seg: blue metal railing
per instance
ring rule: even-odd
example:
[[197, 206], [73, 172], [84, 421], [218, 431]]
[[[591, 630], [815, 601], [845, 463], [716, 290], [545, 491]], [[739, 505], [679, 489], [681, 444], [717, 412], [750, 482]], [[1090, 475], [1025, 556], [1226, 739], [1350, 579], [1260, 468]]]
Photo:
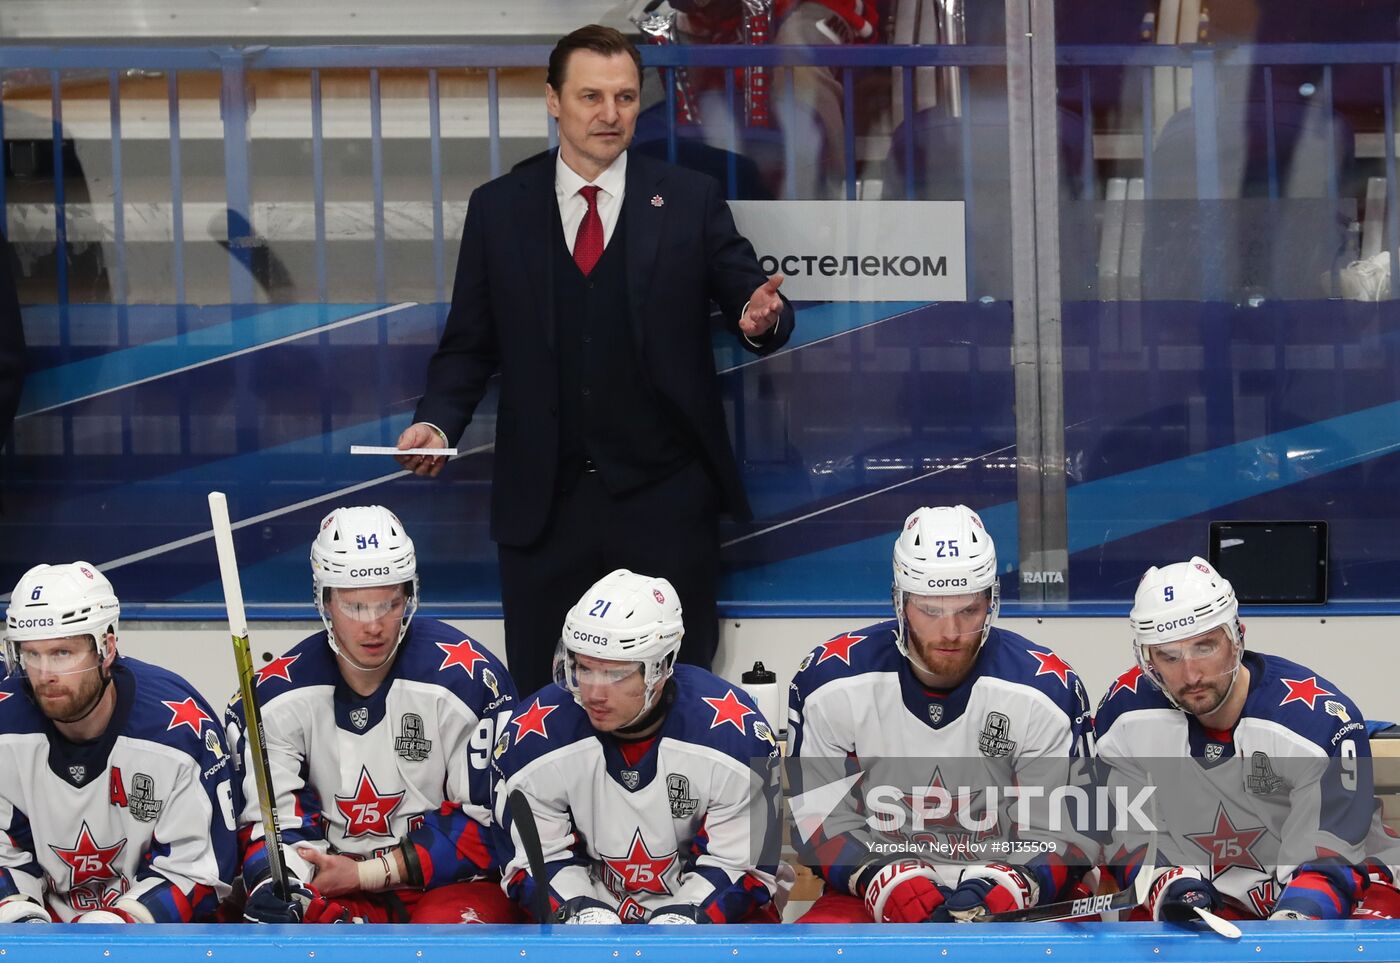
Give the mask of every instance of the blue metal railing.
[[[383, 301], [392, 285], [386, 259], [381, 71], [406, 68], [427, 70], [433, 215], [433, 277], [439, 300], [447, 295], [439, 80], [443, 70], [478, 69], [486, 71], [489, 173], [494, 177], [503, 171], [499, 72], [504, 69], [544, 67], [548, 46], [370, 46], [161, 48], [151, 47], [0, 47], [0, 72], [19, 69], [48, 71], [54, 165], [54, 231], [59, 251], [68, 241], [64, 162], [63, 71], [106, 71], [112, 143], [114, 229], [113, 300], [124, 304], [130, 289], [124, 202], [121, 72], [134, 70], [166, 72], [169, 104], [174, 295], [182, 303], [186, 292], [179, 102], [181, 72], [219, 72], [220, 79], [231, 302], [253, 300], [252, 253], [256, 243], [252, 212], [248, 79], [252, 71], [290, 69], [310, 71], [312, 174], [314, 196], [316, 293], [324, 301], [328, 293], [322, 79], [326, 69], [355, 69], [369, 72], [375, 293]], [[1395, 122], [1391, 83], [1394, 65], [1400, 62], [1400, 43], [1206, 46], [1141, 44], [1060, 47], [1057, 56], [1085, 119], [1081, 176], [1088, 192], [1094, 183], [1091, 70], [1122, 67], [1140, 75], [1141, 161], [1147, 199], [1153, 198], [1154, 111], [1151, 70], [1162, 66], [1192, 70], [1197, 184], [1202, 200], [1220, 196], [1219, 115], [1214, 95], [1218, 71], [1249, 67], [1264, 69], [1269, 197], [1279, 197], [1280, 180], [1271, 69], [1280, 65], [1322, 65], [1318, 104], [1327, 117], [1334, 111], [1333, 67], [1368, 64], [1381, 68], [1389, 234], [1400, 237], [1400, 214], [1395, 195]], [[935, 67], [1003, 67], [1007, 51], [999, 45], [942, 46], [802, 47], [687, 46], [643, 47], [644, 63], [670, 77], [676, 68], [823, 67], [831, 69], [841, 88], [844, 197], [857, 197], [856, 85], [859, 70], [897, 69], [905, 104], [914, 104], [916, 69]], [[971, 204], [973, 165], [971, 127], [976, 121], [968, 70], [959, 71], [964, 196]], [[796, 198], [797, 140], [783, 139], [784, 197]], [[673, 85], [667, 82], [667, 153], [674, 159], [679, 148]], [[736, 128], [730, 125], [727, 179], [731, 195], [736, 187], [739, 144]], [[62, 256], [55, 263], [58, 301], [69, 302], [69, 267]], [[916, 138], [905, 136], [901, 160], [907, 177], [916, 169]], [[792, 71], [773, 93], [791, 110], [795, 97]], [[1337, 199], [1339, 173], [1329, 153], [1326, 196]], [[735, 103], [735, 79], [726, 71], [724, 95]], [[6, 227], [4, 185], [0, 183], [0, 227]], [[1400, 276], [1393, 251], [1392, 272]], [[551, 123], [548, 142], [557, 142]], [[8, 134], [0, 117], [0, 138]]]

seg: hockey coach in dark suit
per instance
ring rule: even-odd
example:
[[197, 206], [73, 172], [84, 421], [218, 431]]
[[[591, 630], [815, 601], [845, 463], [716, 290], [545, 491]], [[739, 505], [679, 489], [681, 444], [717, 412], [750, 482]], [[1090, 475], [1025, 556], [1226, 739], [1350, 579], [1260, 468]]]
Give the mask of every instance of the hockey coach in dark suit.
[[[634, 46], [616, 30], [590, 25], [561, 38], [550, 57], [546, 106], [558, 123], [559, 146], [476, 190], [469, 201], [449, 314], [413, 421], [399, 438], [399, 449], [447, 446], [462, 434], [494, 373], [501, 376], [490, 527], [498, 548], [509, 669], [523, 693], [550, 682], [552, 656], [566, 612], [588, 586], [612, 569], [629, 568], [668, 578], [684, 601], [687, 633], [680, 660], [709, 667], [717, 643], [718, 514], [726, 511], [744, 519], [750, 514], [728, 434], [713, 357], [711, 305], [717, 305], [724, 325], [757, 355], [782, 348], [793, 330], [793, 309], [777, 291], [783, 276], [765, 277], [749, 242], [740, 235], [714, 179], [627, 151], [639, 110], [640, 58]], [[445, 458], [404, 455], [399, 462], [420, 475], [437, 475]]]

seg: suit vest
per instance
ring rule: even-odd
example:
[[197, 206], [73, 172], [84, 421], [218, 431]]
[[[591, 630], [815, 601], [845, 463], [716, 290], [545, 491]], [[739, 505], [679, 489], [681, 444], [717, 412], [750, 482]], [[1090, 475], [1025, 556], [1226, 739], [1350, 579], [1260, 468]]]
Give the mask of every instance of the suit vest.
[[678, 425], [682, 423], [657, 394], [642, 362], [629, 318], [628, 267], [626, 260], [626, 199], [613, 235], [590, 275], [585, 278], [569, 253], [556, 207], [554, 239], [554, 305], [559, 364], [560, 430], [560, 485], [568, 488], [589, 461], [596, 466], [608, 491], [617, 495], [665, 478], [695, 456]]

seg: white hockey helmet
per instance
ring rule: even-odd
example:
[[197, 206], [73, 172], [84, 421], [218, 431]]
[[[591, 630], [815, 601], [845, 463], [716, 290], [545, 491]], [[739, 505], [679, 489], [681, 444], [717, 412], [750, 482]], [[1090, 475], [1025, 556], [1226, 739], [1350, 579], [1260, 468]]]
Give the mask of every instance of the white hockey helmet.
[[329, 608], [329, 590], [405, 585], [406, 599], [394, 652], [406, 633], [418, 605], [419, 589], [414, 545], [397, 516], [386, 508], [377, 506], [340, 507], [324, 517], [310, 551], [315, 603], [327, 631], [330, 648], [352, 665], [356, 665], [341, 649], [336, 640]]
[[647, 691], [645, 703], [637, 719], [649, 712], [665, 680], [669, 678], [684, 634], [681, 603], [671, 583], [664, 578], [641, 575], [619, 568], [595, 583], [566, 614], [555, 664], [556, 682], [571, 692], [582, 705], [578, 677], [577, 655], [583, 655], [602, 660], [640, 664]]
[[907, 596], [958, 596], [990, 591], [990, 602], [979, 645], [988, 637], [999, 610], [999, 583], [994, 542], [976, 512], [963, 505], [918, 508], [907, 517], [893, 549], [893, 600], [898, 622], [896, 643], [901, 653], [909, 657], [905, 604]]
[[1238, 673], [1243, 645], [1243, 630], [1238, 618], [1238, 602], [1231, 583], [1217, 572], [1206, 560], [1196, 555], [1190, 561], [1149, 568], [1138, 585], [1130, 615], [1135, 656], [1144, 673], [1173, 703], [1177, 705], [1148, 656], [1147, 648], [1198, 637], [1223, 626], [1235, 651], [1233, 673]]
[[40, 564], [30, 569], [22, 576], [12, 592], [6, 615], [5, 656], [9, 673], [13, 674], [19, 670], [21, 643], [83, 635], [91, 637], [100, 663], [110, 655], [109, 631], [114, 637], [118, 631], [120, 604], [109, 580], [90, 563], [78, 561], [59, 565]]

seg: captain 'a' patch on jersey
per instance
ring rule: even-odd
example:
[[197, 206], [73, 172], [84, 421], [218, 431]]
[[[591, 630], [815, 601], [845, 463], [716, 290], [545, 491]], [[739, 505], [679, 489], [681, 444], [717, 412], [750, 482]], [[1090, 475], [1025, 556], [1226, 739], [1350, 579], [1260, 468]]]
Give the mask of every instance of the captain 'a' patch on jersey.
[[[612, 736], [597, 733], [568, 691], [549, 685], [527, 701], [498, 743], [498, 818], [511, 830], [503, 799], [518, 787], [527, 797], [538, 823], [554, 905], [583, 894], [602, 900], [627, 920], [640, 920], [657, 907], [680, 902], [701, 906], [715, 921], [738, 920], [773, 898], [777, 860], [776, 807], [776, 747], [771, 728], [745, 692], [701, 669], [679, 665], [664, 697], [670, 700], [663, 726], [641, 755], [630, 761]], [[510, 894], [529, 907], [534, 887], [523, 850], [518, 846], [504, 873]]]
[[[439, 621], [417, 617], [410, 625], [390, 673], [372, 696], [360, 696], [346, 685], [322, 631], [259, 669], [257, 685], [289, 867], [305, 880], [311, 869], [294, 851], [293, 843], [368, 857], [411, 833], [430, 883], [491, 873], [498, 859], [490, 847], [490, 750], [515, 708], [514, 686], [501, 663], [481, 644]], [[245, 790], [250, 794], [243, 813], [254, 841], [244, 871], [255, 878], [267, 869], [251, 772], [245, 772]], [[229, 725], [241, 736], [241, 704], [233, 704]]]
[[[1242, 664], [1249, 670], [1248, 695], [1239, 721], [1229, 732], [1204, 728], [1195, 716], [1176, 709], [1138, 667], [1125, 672], [1110, 689], [1097, 714], [1098, 749], [1112, 782], [1135, 793], [1150, 788], [1160, 864], [1197, 867], [1231, 903], [1256, 915], [1267, 916], [1285, 886], [1301, 869], [1317, 871], [1334, 880], [1341, 897], [1355, 887], [1354, 875], [1342, 868], [1361, 864], [1377, 845], [1393, 848], [1375, 810], [1369, 745], [1360, 710], [1329, 681], [1293, 661], [1246, 651]], [[1131, 853], [1146, 843], [1148, 833], [1128, 820], [1116, 834], [1110, 856]]]
[[230, 757], [212, 711], [184, 680], [161, 668], [123, 657], [112, 664], [116, 703], [109, 730], [94, 742], [77, 744], [61, 738], [26, 694], [18, 678], [0, 683], [0, 795], [0, 897], [20, 892], [44, 903], [62, 921], [124, 901], [137, 901], [158, 923], [210, 918], [236, 872], [236, 845]]

